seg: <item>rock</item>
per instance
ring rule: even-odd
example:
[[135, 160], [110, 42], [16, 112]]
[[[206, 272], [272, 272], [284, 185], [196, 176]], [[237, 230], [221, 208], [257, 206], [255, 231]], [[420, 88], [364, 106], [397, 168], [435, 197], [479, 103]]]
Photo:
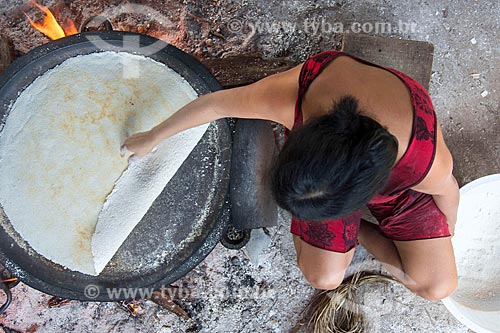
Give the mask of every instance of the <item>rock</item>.
[[232, 264], [233, 265], [239, 267], [237, 266], [241, 266], [241, 262], [239, 258], [237, 256], [233, 256], [230, 260]]
[[263, 252], [271, 243], [271, 238], [261, 229], [254, 229], [252, 232], [252, 236], [248, 243], [246, 244], [245, 249], [251, 263], [257, 266], [261, 263], [260, 257]]

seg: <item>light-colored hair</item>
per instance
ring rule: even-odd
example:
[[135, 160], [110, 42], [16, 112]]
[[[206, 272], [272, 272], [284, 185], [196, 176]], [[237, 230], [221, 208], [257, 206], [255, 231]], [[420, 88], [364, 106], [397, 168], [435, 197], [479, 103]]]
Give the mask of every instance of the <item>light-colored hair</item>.
[[306, 326], [306, 331], [312, 333], [358, 333], [365, 332], [366, 328], [366, 323], [357, 298], [356, 291], [363, 285], [374, 283], [388, 283], [395, 282], [399, 283], [399, 281], [392, 277], [370, 272], [363, 271], [356, 273], [345, 279], [336, 289], [320, 291], [313, 296], [303, 312], [302, 318], [295, 328], [290, 332], [297, 332], [301, 327]]

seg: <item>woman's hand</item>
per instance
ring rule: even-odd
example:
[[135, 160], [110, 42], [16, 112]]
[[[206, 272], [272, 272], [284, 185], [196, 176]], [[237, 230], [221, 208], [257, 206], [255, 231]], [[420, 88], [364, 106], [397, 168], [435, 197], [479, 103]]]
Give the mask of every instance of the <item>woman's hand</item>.
[[121, 148], [121, 156], [124, 157], [127, 151], [133, 153], [137, 157], [142, 157], [149, 153], [153, 149], [156, 144], [152, 130], [144, 132], [138, 133], [128, 137], [125, 141]]

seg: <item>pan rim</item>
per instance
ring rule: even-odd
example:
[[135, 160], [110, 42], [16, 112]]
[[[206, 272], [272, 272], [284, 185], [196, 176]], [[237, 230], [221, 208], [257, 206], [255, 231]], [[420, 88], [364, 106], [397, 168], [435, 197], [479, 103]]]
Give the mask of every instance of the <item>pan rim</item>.
[[[51, 42], [34, 49], [24, 56], [18, 59], [6, 69], [0, 77], [0, 98], [5, 89], [21, 75], [24, 69], [33, 63], [50, 56], [57, 52], [65, 52], [76, 47], [80, 44], [90, 45], [86, 35], [97, 35], [106, 41], [117, 43], [123, 40], [123, 36], [139, 36], [142, 45], [161, 42], [165, 45], [161, 52], [166, 52], [168, 56], [174, 57], [177, 62], [184, 65], [184, 73], [179, 73], [178, 69], [172, 68], [192, 84], [186, 77], [187, 72], [200, 78], [200, 83], [193, 87], [199, 95], [221, 89], [220, 85], [208, 70], [196, 59], [171, 45], [149, 36], [134, 33], [109, 31], [101, 32], [88, 32], [75, 35]], [[224, 170], [218, 185], [219, 189], [214, 197], [214, 207], [212, 217], [216, 219], [213, 228], [188, 258], [173, 271], [161, 278], [153, 281], [142, 280], [136, 288], [151, 288], [165, 286], [180, 278], [197, 266], [212, 250], [217, 244], [225, 227], [225, 222], [220, 218], [229, 188], [229, 175], [231, 155], [231, 130], [228, 121], [224, 119], [218, 121], [214, 124], [223, 135], [220, 139], [224, 147], [221, 151], [220, 161]], [[18, 275], [22, 281], [34, 288], [50, 294], [66, 298], [96, 301], [116, 301], [128, 298], [112, 299], [104, 292], [108, 285], [94, 281], [92, 276], [66, 269], [66, 273], [74, 273], [72, 278], [78, 278], [79, 274], [89, 277], [88, 282], [99, 287], [99, 296], [90, 298], [85, 295], [85, 291], [80, 288], [62, 287], [41, 279], [32, 273], [32, 269], [27, 269], [8, 256], [1, 246], [0, 251], [0, 261], [8, 269]], [[2, 227], [0, 229], [1, 239], [9, 241], [5, 236], [13, 240]], [[109, 51], [96, 49], [92, 52], [85, 50], [86, 54]], [[30, 84], [26, 84], [19, 92], [23, 91]], [[52, 68], [45, 68], [41, 75]], [[149, 58], [158, 61], [154, 56]]]

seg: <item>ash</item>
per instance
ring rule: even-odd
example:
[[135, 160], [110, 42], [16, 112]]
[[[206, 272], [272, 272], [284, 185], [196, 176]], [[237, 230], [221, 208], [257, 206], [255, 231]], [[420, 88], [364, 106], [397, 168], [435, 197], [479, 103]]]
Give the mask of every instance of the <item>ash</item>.
[[[429, 41], [436, 45], [430, 92], [447, 143], [455, 159], [455, 173], [459, 183], [464, 184], [482, 176], [497, 172], [500, 162], [500, 106], [498, 93], [500, 86], [498, 45], [500, 18], [500, 4], [496, 1], [412, 1], [406, 0], [366, 1], [327, 0], [323, 1], [227, 0], [174, 1], [144, 0], [135, 2], [154, 10], [147, 15], [117, 10], [107, 15], [115, 29], [145, 33], [162, 39], [199, 58], [215, 58], [251, 52], [255, 52], [268, 57], [287, 56], [299, 61], [316, 52], [340, 48], [341, 34], [336, 32], [313, 33], [303, 28], [307, 20], [350, 23], [355, 22], [387, 22], [395, 24], [400, 21], [416, 24], [416, 31], [383, 33], [379, 35]], [[250, 262], [244, 251], [230, 251], [218, 245], [202, 264], [176, 283], [186, 293], [179, 302], [191, 317], [192, 321], [184, 321], [149, 301], [141, 301], [139, 314], [132, 315], [119, 304], [73, 301], [59, 307], [48, 308], [47, 303], [50, 297], [21, 284], [13, 290], [14, 300], [6, 314], [0, 316], [0, 326], [21, 332], [285, 332], [295, 325], [303, 308], [314, 291], [304, 279], [296, 266], [292, 239], [289, 233], [289, 216], [281, 212], [278, 227], [270, 229], [271, 242], [260, 255], [259, 265]], [[464, 333], [469, 331], [449, 314], [441, 303], [425, 301], [398, 285], [374, 286], [362, 291], [362, 301], [370, 326], [369, 332], [443, 332]], [[38, 14], [27, 2], [19, 0], [3, 0], [0, 4], [0, 32], [13, 40], [16, 55], [20, 56], [49, 40], [31, 28], [23, 15], [24, 10], [36, 19]], [[59, 17], [71, 17], [78, 25], [88, 17], [125, 5], [124, 1], [52, 1], [41, 1], [46, 6], [59, 11]], [[351, 269], [380, 269], [380, 265], [360, 246]]]
[[[47, 304], [51, 297], [22, 284], [13, 289], [14, 302], [5, 314], [0, 317], [0, 325], [21, 332], [160, 332], [165, 333], [198, 332], [287, 332], [295, 326], [301, 317], [301, 312], [314, 292], [295, 264], [296, 259], [289, 227], [290, 215], [282, 210], [279, 215], [279, 226], [270, 229], [270, 244], [259, 256], [259, 264], [251, 263], [246, 248], [238, 251], [228, 250], [219, 244], [214, 250], [199, 266], [177, 282], [177, 301], [192, 319], [186, 321], [148, 300], [139, 301], [139, 311], [134, 316], [118, 303], [106, 302], [89, 302], [71, 301], [67, 304], [50, 308]], [[380, 286], [374, 285], [361, 290], [359, 297], [370, 326], [370, 332], [408, 332], [421, 327], [423, 332], [431, 332], [435, 329], [444, 332], [468, 332], [450, 316], [440, 302], [428, 302], [413, 295], [403, 287], [398, 285]], [[371, 258], [361, 246], [357, 251], [348, 273], [361, 269], [381, 271], [381, 265]]]

